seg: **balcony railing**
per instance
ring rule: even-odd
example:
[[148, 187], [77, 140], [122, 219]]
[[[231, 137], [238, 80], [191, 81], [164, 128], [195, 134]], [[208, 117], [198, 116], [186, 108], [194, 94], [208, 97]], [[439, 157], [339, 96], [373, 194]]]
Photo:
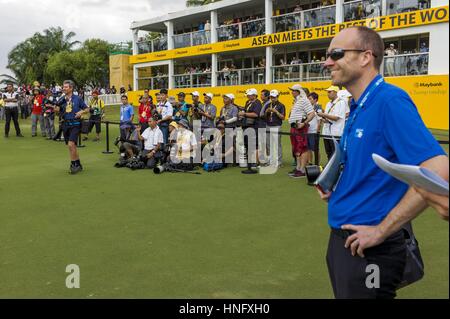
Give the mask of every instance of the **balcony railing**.
[[386, 0], [386, 14], [389, 15], [400, 13], [413, 11], [418, 10], [426, 9], [430, 8], [430, 0]]
[[174, 43], [174, 47], [175, 49], [180, 48], [199, 45], [211, 43], [211, 31], [197, 31], [195, 32], [187, 33], [175, 35], [173, 37]]
[[328, 69], [324, 68], [323, 62], [314, 62], [310, 63], [306, 63], [291, 65], [272, 66], [273, 74], [273, 83], [293, 82], [306, 81], [314, 81], [327, 80], [331, 77]]
[[218, 36], [218, 40], [219, 42], [237, 39], [261, 35], [265, 34], [265, 19], [255, 19], [255, 20], [238, 23], [227, 25], [221, 26], [217, 28]]
[[359, 20], [381, 16], [382, 8], [381, 0], [359, 0], [355, 1], [344, 3], [344, 22], [350, 21]]
[[333, 6], [329, 6], [295, 12], [273, 17], [274, 23], [275, 32], [282, 32], [307, 28], [331, 24], [334, 24], [336, 20], [336, 5], [331, 5]]
[[420, 75], [424, 75], [428, 74], [428, 70], [429, 52], [424, 52], [422, 53], [403, 54], [394, 56], [384, 57], [383, 68], [383, 72], [384, 76], [397, 76]]
[[168, 84], [169, 76], [167, 75], [162, 75], [160, 76], [151, 77], [139, 78], [137, 79], [138, 83], [138, 90], [146, 90], [144, 89], [156, 90], [165, 88], [166, 89], [168, 88]]
[[246, 68], [244, 69], [239, 69], [227, 71], [221, 71], [217, 72], [217, 85], [220, 86], [243, 85], [250, 84], [265, 84], [265, 68]]
[[184, 74], [174, 75], [174, 82], [175, 88], [201, 87], [206, 87], [211, 86], [211, 79], [212, 73], [210, 72], [206, 72], [202, 73], [198, 73]]
[[141, 54], [155, 52], [164, 51], [168, 49], [167, 44], [167, 37], [163, 37], [152, 40], [146, 40], [137, 42], [138, 54]]

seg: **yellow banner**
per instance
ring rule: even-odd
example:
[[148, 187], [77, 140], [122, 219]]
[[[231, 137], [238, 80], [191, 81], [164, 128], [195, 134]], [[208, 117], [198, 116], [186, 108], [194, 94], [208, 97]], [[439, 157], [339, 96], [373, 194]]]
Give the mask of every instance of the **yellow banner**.
[[[386, 78], [386, 81], [404, 89], [412, 98], [427, 127], [430, 128], [449, 130], [449, 81], [447, 75], [432, 75], [430, 76], [390, 77]], [[245, 91], [250, 88], [256, 88], [259, 92], [263, 89], [273, 90], [274, 88], [280, 92], [280, 100], [286, 107], [286, 115], [290, 112], [293, 100], [290, 89], [287, 89], [295, 83], [285, 83], [281, 84], [236, 86], [205, 88], [173, 89], [169, 91], [169, 95], [175, 97], [180, 92], [187, 93], [186, 100], [189, 104], [192, 102], [191, 97], [188, 93], [197, 91], [201, 94], [209, 92], [214, 94], [213, 104], [217, 106], [220, 111], [223, 105], [222, 95], [228, 93], [232, 93], [236, 96], [235, 104], [241, 106], [245, 105], [246, 98]], [[302, 86], [307, 88], [312, 92], [316, 92], [319, 96], [319, 102], [324, 108], [328, 100], [325, 89], [331, 85], [330, 81], [318, 81], [301, 83]], [[138, 98], [143, 95], [143, 91], [128, 92], [130, 100], [134, 105], [138, 105]], [[150, 95], [154, 96], [157, 91], [150, 91]]]
[[277, 45], [329, 38], [333, 37], [342, 30], [354, 26], [366, 26], [379, 31], [383, 31], [416, 26], [446, 22], [450, 21], [448, 20], [449, 6], [433, 8], [368, 19], [354, 21], [311, 28], [259, 36], [196, 46], [145, 54], [130, 56], [130, 63], [133, 64], [164, 60], [207, 54], [217, 53]]

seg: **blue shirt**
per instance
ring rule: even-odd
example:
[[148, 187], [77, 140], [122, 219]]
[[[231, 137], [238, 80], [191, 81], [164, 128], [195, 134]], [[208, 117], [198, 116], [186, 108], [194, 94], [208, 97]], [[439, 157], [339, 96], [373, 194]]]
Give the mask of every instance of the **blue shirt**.
[[134, 108], [130, 104], [124, 105], [122, 104], [120, 108], [120, 121], [123, 122], [127, 122], [131, 121], [131, 118], [134, 114]]
[[64, 115], [63, 114], [63, 119], [68, 121], [72, 121], [76, 120], [76, 113], [88, 107], [82, 98], [76, 95], [72, 95], [71, 99], [68, 102], [68, 100], [64, 98], [60, 100], [58, 104], [60, 108]]
[[[356, 118], [348, 133], [347, 154], [344, 170], [335, 191], [330, 197], [328, 207], [328, 223], [333, 228], [340, 228], [343, 224], [366, 225], [378, 225], [398, 203], [408, 190], [408, 186], [392, 177], [377, 167], [372, 158], [372, 153], [377, 153], [392, 162], [413, 165], [418, 165], [431, 158], [445, 153], [424, 124], [413, 102], [406, 92], [399, 88], [382, 81], [379, 86], [371, 93]], [[345, 133], [358, 104], [352, 100], [350, 114]], [[381, 77], [380, 75], [374, 79], [361, 96], [362, 99]], [[343, 148], [344, 138], [341, 138], [341, 148]]]

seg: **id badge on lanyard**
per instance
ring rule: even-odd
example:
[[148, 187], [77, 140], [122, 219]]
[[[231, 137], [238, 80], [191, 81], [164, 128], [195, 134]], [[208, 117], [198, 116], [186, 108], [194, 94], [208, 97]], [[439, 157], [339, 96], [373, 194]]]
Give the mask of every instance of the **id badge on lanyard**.
[[360, 98], [360, 101], [350, 120], [347, 123], [344, 129], [344, 132], [342, 136], [342, 151], [340, 169], [339, 176], [333, 190], [336, 188], [341, 178], [347, 161], [348, 145], [348, 138], [352, 127], [356, 119], [370, 95], [378, 88], [380, 84], [384, 82], [384, 79], [379, 75], [379, 79], [370, 87], [368, 91], [364, 96]]

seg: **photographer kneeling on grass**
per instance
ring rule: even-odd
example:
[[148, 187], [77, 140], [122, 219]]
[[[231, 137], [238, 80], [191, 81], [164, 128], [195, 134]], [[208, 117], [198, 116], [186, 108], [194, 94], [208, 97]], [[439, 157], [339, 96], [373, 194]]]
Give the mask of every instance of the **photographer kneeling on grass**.
[[153, 118], [149, 118], [148, 122], [149, 126], [141, 135], [140, 128], [137, 128], [138, 138], [139, 140], [144, 142], [144, 150], [142, 155], [142, 159], [146, 162], [146, 167], [152, 169], [158, 164], [162, 157], [162, 147], [164, 143], [163, 133], [157, 124], [156, 120]]
[[119, 160], [114, 166], [120, 168], [122, 167], [137, 168], [137, 164], [135, 167], [133, 164], [137, 159], [139, 162], [139, 155], [143, 148], [142, 142], [139, 140], [138, 136], [141, 129], [141, 125], [137, 124], [127, 140], [122, 140], [119, 136], [116, 140], [115, 145], [119, 147], [119, 149], [121, 156]]

